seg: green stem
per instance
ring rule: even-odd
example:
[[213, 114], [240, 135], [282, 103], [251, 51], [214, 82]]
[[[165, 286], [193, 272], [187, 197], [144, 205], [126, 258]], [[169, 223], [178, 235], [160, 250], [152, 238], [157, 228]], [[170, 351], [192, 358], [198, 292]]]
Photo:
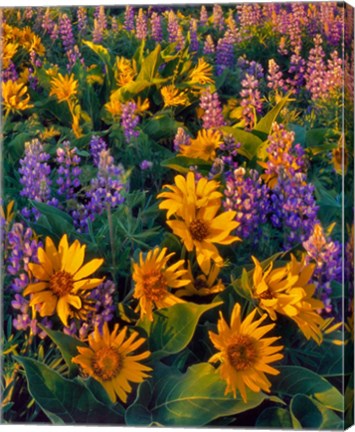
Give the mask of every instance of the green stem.
[[113, 268], [115, 268], [115, 253], [114, 236], [113, 225], [112, 216], [111, 207], [108, 203], [106, 206], [107, 210], [107, 216], [109, 229], [110, 243], [111, 247], [112, 263]]

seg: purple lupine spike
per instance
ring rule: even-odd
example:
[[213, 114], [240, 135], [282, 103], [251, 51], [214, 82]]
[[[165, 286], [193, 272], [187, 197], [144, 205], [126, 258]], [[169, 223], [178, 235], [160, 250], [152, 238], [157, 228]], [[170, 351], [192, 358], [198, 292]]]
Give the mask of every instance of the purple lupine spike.
[[168, 39], [169, 43], [172, 43], [177, 41], [178, 36], [179, 26], [177, 18], [173, 10], [169, 10], [168, 15], [168, 27], [167, 25], [168, 33]]
[[158, 43], [160, 43], [163, 39], [162, 26], [162, 22], [161, 15], [156, 12], [153, 12], [150, 19], [151, 27], [151, 31], [152, 39]]
[[216, 74], [221, 75], [225, 69], [233, 66], [235, 58], [234, 55], [234, 44], [232, 35], [227, 31], [224, 37], [218, 40], [216, 51]]
[[208, 13], [206, 7], [203, 5], [202, 4], [200, 11], [200, 24], [201, 26], [205, 26], [207, 24], [208, 20]]
[[75, 45], [73, 49], [68, 50], [66, 54], [68, 59], [67, 68], [68, 72], [70, 73], [77, 62], [80, 62], [83, 67], [85, 65], [84, 60], [82, 56], [79, 48], [78, 45]]
[[276, 92], [282, 92], [287, 91], [287, 87], [286, 89], [285, 83], [282, 77], [283, 75], [274, 59], [270, 59], [268, 63], [267, 87]]
[[223, 14], [223, 10], [221, 6], [222, 5], [216, 4], [213, 7], [213, 15], [212, 13], [213, 21], [213, 26], [216, 30], [221, 31], [223, 31], [225, 26], [224, 18]]
[[236, 221], [240, 224], [235, 231], [237, 235], [244, 239], [252, 236], [254, 241], [258, 240], [262, 225], [266, 223], [267, 217], [270, 210], [269, 195], [269, 191], [266, 185], [262, 183], [258, 173], [255, 169], [248, 172], [241, 166], [226, 176], [226, 188], [224, 192], [225, 200], [224, 198], [223, 205], [226, 210], [232, 210], [236, 211]]
[[255, 116], [255, 112], [259, 113], [262, 112], [262, 100], [260, 92], [258, 88], [259, 87], [259, 83], [258, 79], [254, 76], [247, 73], [245, 75], [245, 79], [242, 80], [242, 90], [240, 91], [241, 101], [241, 106], [244, 108], [242, 113], [245, 121], [245, 129], [251, 129], [254, 127], [256, 120]]
[[151, 169], [153, 166], [153, 162], [147, 160], [143, 160], [139, 165], [140, 169], [143, 171]]
[[225, 122], [223, 117], [222, 108], [217, 92], [211, 93], [210, 89], [206, 89], [201, 95], [200, 100], [200, 106], [204, 111], [202, 118], [203, 124], [203, 128], [206, 129], [224, 126]]
[[241, 146], [241, 142], [236, 142], [235, 138], [232, 135], [228, 134], [223, 137], [223, 142], [217, 150], [217, 155], [221, 160], [226, 171], [226, 176], [233, 174], [234, 170], [238, 168], [238, 164], [235, 160], [238, 154], [238, 151]]
[[147, 35], [147, 17], [142, 8], [140, 8], [138, 12], [138, 14], [136, 18], [136, 34], [137, 38], [141, 40], [146, 39]]
[[191, 141], [191, 138], [185, 131], [182, 127], [178, 127], [177, 132], [174, 139], [174, 151], [176, 152], [180, 152], [182, 144], [183, 145], [190, 145]]
[[304, 84], [305, 78], [306, 65], [306, 61], [300, 56], [299, 52], [297, 52], [291, 56], [289, 69], [288, 70], [288, 74], [291, 76], [286, 80], [289, 85], [291, 91], [296, 94], [300, 91]]
[[179, 51], [183, 49], [185, 45], [185, 39], [182, 28], [183, 27], [179, 26], [177, 34], [176, 43], [176, 50]]
[[41, 23], [42, 28], [46, 33], [51, 34], [52, 31], [55, 24], [50, 15], [50, 10], [51, 9], [47, 8], [45, 14], [43, 15], [42, 24]]
[[75, 44], [75, 41], [73, 33], [71, 21], [67, 15], [68, 14], [64, 14], [60, 17], [59, 22], [59, 32], [65, 52], [73, 48]]
[[307, 64], [307, 68], [305, 76], [306, 82], [306, 88], [311, 94], [313, 100], [319, 99], [327, 96], [326, 81], [326, 66], [324, 60], [325, 54], [322, 45], [323, 40], [319, 34], [314, 38], [314, 47], [310, 50]]
[[79, 33], [83, 33], [86, 31], [87, 25], [87, 9], [84, 7], [78, 7], [77, 12], [77, 20], [78, 29]]
[[139, 136], [139, 132], [136, 128], [139, 123], [139, 117], [136, 113], [137, 107], [136, 103], [133, 100], [122, 105], [121, 126], [122, 126], [127, 143], [130, 143], [131, 139]]
[[53, 41], [57, 40], [60, 36], [59, 35], [60, 33], [58, 24], [54, 24], [54, 25], [50, 34], [50, 37], [52, 41]]
[[261, 9], [259, 5], [257, 4], [244, 4], [242, 5], [238, 5], [237, 8], [238, 18], [241, 28], [243, 29], [250, 26], [258, 25], [262, 22], [261, 17]]
[[94, 162], [94, 166], [98, 167], [100, 159], [100, 154], [102, 150], [107, 150], [107, 145], [104, 139], [98, 136], [92, 136], [89, 146], [90, 146], [90, 152]]
[[135, 13], [134, 12], [134, 8], [131, 6], [127, 5], [125, 9], [124, 19], [124, 23], [123, 27], [126, 31], [130, 31], [134, 30], [134, 17]]
[[197, 21], [196, 19], [192, 19], [190, 25], [190, 44], [189, 48], [191, 52], [197, 52], [199, 48], [199, 44], [197, 32], [197, 28], [198, 26]]
[[203, 53], [206, 55], [215, 53], [215, 46], [211, 35], [207, 35], [206, 39], [204, 43]]
[[307, 253], [306, 263], [312, 261], [316, 263], [316, 267], [312, 277], [312, 282], [314, 282], [317, 288], [318, 295], [325, 305], [326, 312], [331, 312], [332, 308], [330, 295], [332, 294], [331, 282], [336, 281], [341, 283], [342, 279], [342, 252], [340, 243], [336, 241], [332, 241], [329, 237], [325, 235], [322, 227], [319, 223], [315, 224], [313, 232], [307, 240], [302, 243]]
[[[20, 182], [23, 187], [20, 193], [20, 195], [38, 202], [43, 202], [55, 206], [57, 205], [58, 201], [50, 198], [51, 193], [50, 189], [51, 181], [49, 177], [51, 171], [50, 167], [47, 163], [50, 157], [48, 153], [45, 152], [42, 144], [36, 138], [30, 142], [25, 143], [25, 154], [24, 158], [20, 159], [20, 165], [19, 172], [21, 175]], [[31, 213], [26, 207], [22, 212], [25, 217], [29, 217]], [[36, 218], [40, 215], [37, 210], [33, 209], [32, 212]]]
[[75, 192], [81, 185], [79, 177], [81, 173], [81, 170], [79, 166], [81, 158], [76, 154], [78, 148], [70, 148], [70, 141], [65, 141], [60, 148], [57, 149], [57, 156], [56, 161], [59, 165], [57, 172], [58, 174], [57, 183], [59, 187], [58, 192], [60, 195], [64, 195], [67, 199], [71, 199], [75, 196]]
[[306, 174], [298, 172], [292, 177], [285, 175], [279, 175], [276, 186], [271, 192], [270, 200], [271, 202], [271, 222], [274, 227], [279, 229], [285, 236], [283, 244], [284, 249], [286, 250], [300, 242], [307, 240], [313, 231], [314, 225], [318, 222], [317, 217], [318, 207], [314, 195], [315, 187], [311, 184], [306, 182]]

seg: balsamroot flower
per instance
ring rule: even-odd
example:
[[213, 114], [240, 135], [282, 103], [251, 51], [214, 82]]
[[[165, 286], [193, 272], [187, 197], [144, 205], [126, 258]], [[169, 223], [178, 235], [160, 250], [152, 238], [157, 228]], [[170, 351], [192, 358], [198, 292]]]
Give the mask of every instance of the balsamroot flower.
[[243, 321], [241, 318], [241, 307], [237, 302], [232, 311], [230, 326], [226, 322], [221, 313], [217, 326], [218, 333], [209, 332], [209, 336], [214, 346], [219, 352], [213, 355], [208, 361], [213, 363], [220, 362], [221, 364], [218, 369], [223, 380], [225, 380], [227, 385], [225, 394], [232, 392], [235, 398], [238, 390], [245, 404], [247, 401], [247, 388], [257, 393], [261, 391], [270, 392], [271, 383], [267, 378], [265, 374], [278, 375], [280, 372], [269, 364], [284, 358], [280, 352], [284, 347], [280, 345], [274, 346], [271, 345], [280, 338], [278, 337], [270, 337], [264, 338], [263, 336], [275, 327], [275, 324], [261, 326], [261, 324], [267, 317], [267, 313], [254, 322], [254, 319], [257, 311], [255, 308]]
[[167, 288], [171, 288], [175, 289], [187, 285], [190, 281], [187, 276], [187, 271], [182, 268], [184, 264], [184, 260], [178, 260], [174, 265], [167, 266], [167, 263], [175, 253], [171, 253], [166, 256], [167, 248], [160, 249], [159, 246], [148, 252], [144, 260], [142, 252], [140, 253], [139, 262], [133, 263], [133, 279], [135, 283], [135, 289], [133, 297], [139, 299], [139, 306], [141, 317], [147, 316], [148, 320], [153, 321], [152, 311], [154, 306], [159, 309], [171, 306], [177, 303], [185, 302], [172, 294]]
[[127, 395], [133, 391], [130, 382], [137, 383], [143, 382], [145, 378], [149, 377], [148, 373], [153, 369], [139, 362], [146, 359], [150, 356], [150, 351], [144, 351], [139, 354], [131, 354], [145, 343], [145, 338], [139, 338], [138, 332], [134, 331], [127, 337], [127, 326], [119, 331], [119, 327], [117, 323], [111, 333], [106, 322], [101, 335], [97, 326], [89, 338], [89, 347], [78, 347], [79, 355], [73, 358], [72, 362], [80, 365], [84, 373], [92, 377], [102, 385], [108, 394], [112, 402], [116, 402], [118, 397], [124, 404], [127, 400]]
[[77, 317], [85, 320], [88, 309], [87, 298], [89, 291], [99, 285], [103, 279], [93, 278], [87, 278], [91, 275], [103, 264], [103, 259], [94, 259], [83, 265], [86, 246], [81, 246], [78, 240], [75, 240], [73, 244], [69, 246], [66, 233], [60, 240], [58, 250], [55, 246], [51, 238], [46, 237], [45, 244], [45, 248], [38, 247], [38, 264], [31, 262], [28, 266], [30, 272], [39, 282], [29, 284], [24, 291], [24, 296], [31, 295], [30, 306], [34, 306], [39, 305], [39, 312], [40, 316], [51, 316], [56, 312], [64, 325], [67, 326], [69, 317]]
[[189, 145], [180, 145], [180, 154], [184, 156], [194, 158], [198, 158], [202, 159], [206, 161], [211, 161], [215, 160], [216, 156], [216, 151], [220, 146], [223, 142], [222, 140], [222, 136], [220, 132], [212, 129], [201, 129], [198, 133], [196, 138], [191, 140]]
[[33, 104], [30, 104], [30, 97], [27, 91], [27, 87], [22, 83], [15, 81], [9, 80], [2, 83], [2, 102], [5, 108], [5, 113], [6, 115], [11, 112], [16, 113], [14, 112], [23, 111], [32, 107], [33, 107]]
[[74, 79], [74, 74], [64, 76], [60, 73], [58, 73], [58, 77], [51, 80], [51, 87], [50, 96], [55, 95], [59, 102], [68, 101], [77, 94], [78, 86], [78, 81]]
[[179, 92], [179, 91], [174, 85], [171, 85], [163, 87], [162, 86], [161, 93], [164, 103], [164, 107], [183, 105], [185, 106], [189, 104], [189, 100], [187, 96], [186, 92]]
[[272, 320], [277, 320], [277, 313], [284, 315], [295, 321], [301, 331], [307, 339], [313, 339], [316, 343], [320, 344], [323, 340], [321, 329], [323, 322], [323, 318], [316, 311], [323, 308], [323, 302], [313, 298], [316, 287], [310, 281], [315, 268], [315, 264], [306, 264], [304, 256], [300, 262], [291, 254], [291, 261], [286, 266], [274, 269], [272, 264], [264, 271], [256, 257], [252, 257], [255, 265], [255, 269], [253, 275], [253, 286], [252, 290], [253, 296], [259, 300], [259, 305], [262, 309], [266, 310]]
[[167, 224], [177, 236], [181, 238], [187, 251], [191, 252], [195, 249], [197, 261], [200, 267], [205, 274], [209, 273], [211, 266], [211, 259], [219, 267], [223, 267], [223, 260], [218, 251], [215, 244], [227, 245], [241, 239], [230, 234], [239, 224], [234, 220], [236, 215], [235, 211], [228, 211], [217, 215], [221, 207], [222, 202], [220, 198], [214, 199], [219, 195], [214, 192], [219, 183], [213, 181], [210, 182], [202, 178], [195, 184], [195, 173], [189, 172], [185, 180], [182, 176], [175, 176], [175, 187], [167, 186], [174, 193], [164, 192], [157, 197], [160, 198], [169, 198], [162, 202], [159, 207], [168, 209], [168, 217], [174, 214], [179, 218], [172, 220], [168, 220]]
[[212, 66], [207, 63], [203, 58], [199, 58], [198, 63], [195, 68], [190, 71], [188, 78], [188, 84], [193, 85], [199, 85], [213, 84], [214, 82], [212, 76]]

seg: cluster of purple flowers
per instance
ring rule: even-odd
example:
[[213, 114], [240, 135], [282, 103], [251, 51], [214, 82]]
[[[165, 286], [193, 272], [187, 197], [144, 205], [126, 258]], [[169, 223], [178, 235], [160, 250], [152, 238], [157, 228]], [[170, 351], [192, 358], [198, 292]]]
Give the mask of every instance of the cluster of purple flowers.
[[71, 21], [67, 14], [64, 14], [60, 17], [59, 22], [59, 32], [62, 42], [65, 51], [67, 51], [74, 48], [75, 42]]
[[226, 68], [231, 68], [234, 64], [235, 57], [234, 52], [234, 37], [228, 30], [224, 36], [224, 37], [218, 40], [216, 50], [216, 74], [221, 75]]
[[103, 40], [104, 32], [107, 28], [107, 20], [106, 18], [104, 6], [98, 6], [95, 10], [94, 26], [93, 33], [93, 42], [96, 43], [101, 43]]
[[147, 17], [142, 8], [140, 8], [138, 12], [138, 14], [136, 18], [136, 37], [141, 40], [146, 39], [148, 30], [147, 25]]
[[256, 241], [260, 232], [262, 224], [266, 222], [269, 211], [269, 191], [266, 185], [262, 183], [261, 178], [256, 170], [250, 170], [248, 173], [243, 167], [239, 167], [232, 173], [226, 176], [226, 188], [224, 192], [225, 198], [223, 205], [226, 210], [232, 210], [236, 211], [236, 220], [240, 224], [236, 230], [236, 234], [242, 238], [252, 237]]
[[200, 11], [200, 25], [203, 26], [207, 24], [208, 20], [208, 13], [206, 7], [203, 5], [202, 4]]
[[124, 19], [124, 26], [123, 26], [126, 31], [132, 31], [134, 28], [134, 14], [135, 16], [134, 10], [132, 6], [127, 5], [125, 10]]
[[169, 43], [172, 43], [177, 41], [178, 35], [179, 26], [177, 18], [173, 10], [170, 10], [168, 14], [168, 23], [167, 27], [168, 33], [168, 39]]
[[279, 229], [283, 232], [285, 237], [283, 244], [284, 248], [286, 249], [298, 243], [306, 240], [312, 232], [317, 219], [318, 206], [316, 204], [314, 193], [315, 187], [311, 184], [306, 182], [306, 175], [303, 173], [297, 173], [292, 177], [280, 174], [278, 178], [276, 186], [272, 189], [270, 197], [271, 205], [271, 222], [274, 227]]
[[219, 158], [222, 162], [227, 176], [232, 174], [238, 167], [238, 163], [235, 160], [238, 154], [238, 151], [242, 143], [236, 142], [235, 138], [231, 135], [227, 135], [223, 137], [223, 142], [218, 149], [217, 152]]
[[332, 291], [331, 282], [333, 281], [342, 282], [342, 253], [340, 243], [332, 240], [326, 237], [320, 223], [317, 222], [311, 235], [307, 240], [302, 243], [307, 253], [308, 262], [314, 261], [316, 265], [312, 278], [317, 287], [318, 296], [324, 301], [326, 312], [331, 312], [332, 309], [330, 296]]
[[[42, 339], [45, 335], [37, 326], [38, 321], [32, 316], [32, 309], [29, 305], [29, 301], [24, 298], [21, 294], [26, 287], [30, 282], [28, 274], [28, 266], [29, 262], [38, 262], [37, 254], [38, 248], [43, 245], [35, 239], [33, 231], [21, 223], [14, 223], [7, 235], [7, 257], [6, 262], [8, 275], [12, 278], [8, 286], [12, 290], [13, 298], [11, 305], [14, 310], [18, 312], [13, 319], [13, 324], [16, 330], [25, 330], [29, 329], [33, 335], [39, 334]], [[41, 322], [43, 325], [50, 326], [47, 319], [43, 319]]]
[[198, 24], [196, 19], [192, 19], [190, 25], [190, 44], [189, 48], [191, 52], [197, 52], [199, 48], [199, 42], [198, 38], [197, 31]]
[[66, 140], [61, 147], [57, 149], [57, 156], [56, 161], [59, 165], [57, 172], [58, 176], [57, 181], [58, 186], [59, 184], [58, 192], [60, 195], [64, 195], [67, 199], [71, 199], [75, 196], [76, 192], [81, 185], [79, 177], [81, 173], [81, 168], [78, 166], [80, 162], [81, 158], [77, 154], [77, 147], [70, 149], [70, 143]]
[[281, 73], [280, 68], [277, 64], [274, 59], [270, 59], [268, 64], [267, 87], [276, 92], [281, 92], [287, 91], [287, 87], [285, 85], [285, 80], [284, 82], [282, 71]]
[[204, 43], [203, 53], [206, 55], [213, 54], [215, 53], [215, 47], [214, 42], [211, 35], [207, 35], [207, 36]]
[[162, 27], [161, 17], [157, 12], [153, 12], [150, 19], [152, 39], [158, 43], [160, 43], [161, 42], [163, 38]]
[[225, 122], [223, 117], [222, 108], [217, 92], [211, 93], [211, 89], [208, 89], [202, 93], [200, 99], [200, 106], [204, 111], [202, 117], [203, 125], [202, 125], [204, 129], [219, 127], [225, 125]]
[[[55, 206], [59, 203], [55, 198], [51, 199], [50, 197], [51, 193], [50, 189], [51, 181], [49, 178], [51, 171], [50, 167], [47, 162], [50, 158], [49, 154], [45, 152], [42, 144], [39, 140], [35, 139], [25, 144], [25, 156], [20, 161], [19, 173], [21, 174], [20, 182], [23, 187], [20, 193], [20, 195], [38, 202], [43, 202]], [[28, 208], [24, 208], [22, 212], [25, 217], [30, 217], [32, 213], [36, 217], [38, 217], [38, 213], [35, 208], [31, 212]]]
[[15, 65], [11, 60], [8, 67], [2, 71], [1, 76], [3, 82], [11, 81], [15, 81], [18, 79], [18, 75]]
[[93, 136], [90, 141], [90, 153], [93, 160], [95, 166], [98, 167], [100, 159], [100, 154], [102, 150], [107, 150], [107, 145], [104, 139], [98, 136]]
[[88, 300], [92, 302], [93, 310], [88, 312], [86, 323], [84, 321], [78, 331], [75, 321], [71, 321], [68, 327], [64, 328], [64, 333], [74, 336], [79, 336], [80, 339], [86, 339], [89, 333], [93, 331], [96, 326], [101, 332], [105, 322], [109, 322], [114, 316], [115, 306], [113, 303], [113, 296], [115, 292], [115, 285], [111, 280], [107, 280], [91, 291]]
[[129, 143], [133, 138], [137, 138], [139, 135], [139, 131], [135, 129], [139, 123], [139, 117], [136, 113], [137, 109], [137, 105], [133, 100], [122, 105], [121, 126], [122, 126], [127, 143]]
[[223, 31], [223, 30], [225, 26], [222, 6], [218, 4], [215, 4], [213, 7], [213, 26], [216, 30]]
[[87, 25], [87, 12], [85, 7], [78, 7], [77, 12], [77, 22], [78, 30], [80, 33], [84, 33], [86, 29]]

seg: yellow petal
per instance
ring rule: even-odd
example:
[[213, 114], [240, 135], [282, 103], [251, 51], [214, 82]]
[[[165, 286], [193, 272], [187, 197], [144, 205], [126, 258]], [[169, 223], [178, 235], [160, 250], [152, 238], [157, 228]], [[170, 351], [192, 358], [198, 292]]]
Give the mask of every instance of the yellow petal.
[[104, 260], [102, 259], [93, 259], [82, 267], [74, 276], [74, 281], [77, 281], [82, 279], [92, 274], [93, 273], [103, 264]]

